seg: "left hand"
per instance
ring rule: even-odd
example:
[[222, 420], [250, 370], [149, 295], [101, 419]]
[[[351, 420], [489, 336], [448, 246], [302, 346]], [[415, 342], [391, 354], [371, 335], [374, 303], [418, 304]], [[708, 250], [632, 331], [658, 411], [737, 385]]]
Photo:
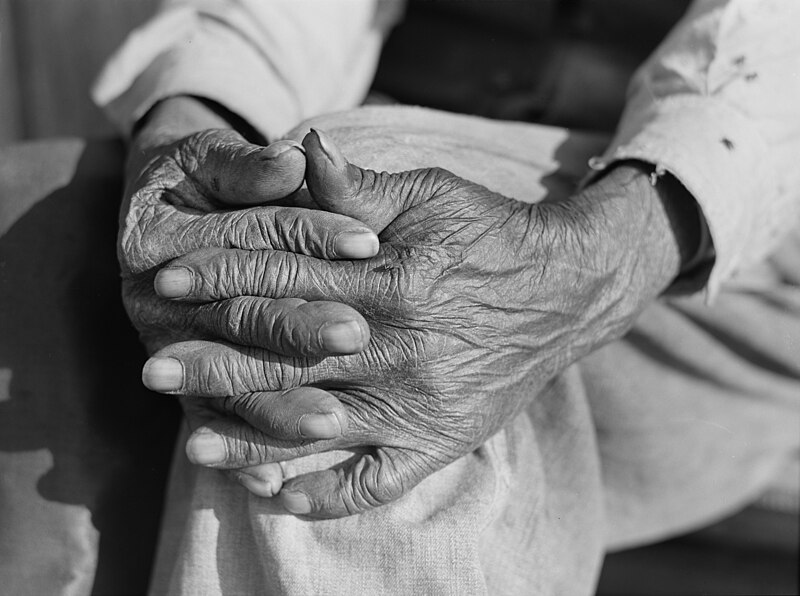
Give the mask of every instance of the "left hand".
[[[396, 499], [429, 474], [474, 449], [502, 427], [560, 371], [586, 353], [626, 332], [641, 309], [661, 292], [678, 272], [681, 257], [666, 213], [643, 173], [620, 167], [608, 175], [606, 186], [595, 185], [566, 202], [534, 205], [517, 202], [438, 168], [380, 175], [349, 164], [326, 136], [313, 132], [306, 137], [307, 183], [312, 196], [323, 208], [360, 219], [382, 235], [379, 255], [363, 261], [328, 261], [286, 252], [205, 249], [179, 258], [158, 274], [164, 280], [175, 266], [191, 271], [193, 283], [183, 300], [206, 303], [244, 295], [278, 299], [331, 300], [351, 306], [363, 314], [371, 326], [371, 344], [362, 353], [332, 358], [283, 357], [264, 349], [198, 341], [178, 343], [162, 349], [146, 366], [144, 381], [154, 390], [205, 397], [254, 426], [227, 419], [211, 421], [190, 439], [187, 451], [194, 462], [221, 468], [238, 468], [330, 450], [368, 445], [369, 451], [349, 464], [289, 479], [281, 493], [284, 506], [294, 513], [322, 517], [337, 517], [362, 512]], [[306, 442], [276, 439], [269, 413], [278, 402], [291, 403], [282, 392], [302, 389], [325, 392], [347, 407], [349, 428], [337, 438]], [[180, 378], [167, 379], [146, 373], [166, 364], [182, 371]]]
[[[153, 279], [158, 268], [176, 257], [204, 247], [230, 247], [252, 250], [287, 250], [325, 259], [370, 257], [377, 252], [377, 237], [368, 227], [348, 217], [301, 207], [296, 190], [303, 184], [306, 162], [300, 143], [283, 140], [264, 147], [249, 142], [229, 127], [234, 123], [223, 117], [215, 103], [178, 95], [159, 102], [140, 123], [129, 150], [125, 190], [121, 208], [118, 254], [121, 268], [123, 302], [131, 320], [151, 354], [167, 344], [192, 339], [222, 339], [259, 346], [284, 355], [320, 356], [358, 352], [369, 340], [369, 327], [360, 314], [346, 305], [324, 301], [308, 302], [297, 299], [271, 301], [247, 296], [200, 306], [164, 300], [155, 293]], [[324, 392], [301, 388], [293, 393], [292, 408], [284, 405], [271, 411], [272, 433], [291, 440], [337, 436], [347, 424], [345, 408]], [[252, 468], [236, 477], [257, 494], [268, 495], [281, 487], [277, 464]], [[190, 427], [194, 429], [216, 413], [199, 407], [199, 401], [185, 400], [185, 410]], [[183, 283], [178, 275], [171, 280], [171, 286], [158, 288], [162, 295], [179, 293]], [[256, 317], [262, 325], [255, 328], [245, 323]]]

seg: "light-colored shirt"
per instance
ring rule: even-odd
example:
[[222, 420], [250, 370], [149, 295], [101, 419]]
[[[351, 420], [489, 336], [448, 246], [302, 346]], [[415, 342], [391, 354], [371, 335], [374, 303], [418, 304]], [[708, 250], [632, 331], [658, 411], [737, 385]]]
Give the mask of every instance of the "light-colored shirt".
[[[740, 270], [764, 258], [798, 221], [800, 210], [800, 68], [800, 3], [795, 0], [698, 0], [631, 80], [626, 108], [608, 150], [591, 164], [599, 170], [620, 159], [642, 159], [675, 176], [697, 200], [709, 229], [716, 257], [706, 286], [711, 296]], [[176, 95], [194, 95], [214, 100], [245, 119], [268, 139], [276, 138], [306, 118], [357, 106], [364, 99], [373, 77], [384, 37], [402, 13], [402, 2], [372, 0], [168, 0], [155, 18], [134, 33], [110, 60], [95, 84], [92, 96], [124, 133], [159, 100]]]

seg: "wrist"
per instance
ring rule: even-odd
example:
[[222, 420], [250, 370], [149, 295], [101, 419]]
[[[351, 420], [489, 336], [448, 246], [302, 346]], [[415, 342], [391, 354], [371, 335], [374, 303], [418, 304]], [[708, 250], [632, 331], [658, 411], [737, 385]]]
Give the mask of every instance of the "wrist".
[[128, 172], [139, 172], [157, 150], [202, 130], [231, 128], [230, 124], [218, 115], [200, 100], [190, 96], [177, 96], [164, 99], [156, 104], [139, 120], [134, 128], [128, 153]]
[[142, 150], [147, 150], [167, 145], [197, 132], [210, 129], [228, 129], [233, 128], [232, 124], [218, 113], [206, 102], [196, 97], [190, 96], [176, 96], [164, 99], [156, 104], [139, 120], [134, 128], [132, 144]]
[[618, 164], [576, 197], [598, 222], [596, 237], [602, 246], [598, 247], [598, 253], [610, 256], [609, 261], [638, 283], [629, 290], [638, 289], [645, 301], [651, 300], [668, 288], [697, 254], [701, 235], [701, 218], [699, 209], [693, 197], [672, 175], [658, 173], [653, 166], [644, 162], [626, 161]]
[[198, 132], [214, 129], [219, 130], [229, 129], [238, 132], [249, 142], [266, 145], [268, 141], [242, 118], [216, 102], [195, 96], [182, 95], [167, 98], [158, 102], [136, 124], [133, 131], [129, 155], [129, 162], [136, 164], [146, 163], [149, 155], [155, 151]]

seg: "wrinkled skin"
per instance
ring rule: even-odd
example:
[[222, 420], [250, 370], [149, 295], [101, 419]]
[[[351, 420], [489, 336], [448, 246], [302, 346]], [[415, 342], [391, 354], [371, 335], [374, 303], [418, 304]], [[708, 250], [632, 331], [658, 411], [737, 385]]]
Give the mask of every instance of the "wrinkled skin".
[[[234, 341], [238, 338], [214, 309], [185, 309], [178, 304], [160, 301], [152, 290], [154, 269], [169, 260], [201, 248], [214, 247], [254, 250], [283, 250], [325, 258], [357, 258], [375, 254], [378, 240], [366, 226], [347, 217], [315, 210], [282, 206], [265, 206], [243, 209], [237, 207], [274, 202], [290, 196], [302, 183], [306, 161], [300, 148], [293, 142], [281, 141], [266, 148], [248, 144], [233, 131], [209, 131], [188, 137], [156, 152], [144, 168], [138, 164], [131, 169], [142, 169], [128, 184], [119, 241], [119, 256], [123, 279], [123, 296], [130, 315], [149, 347], [160, 345], [168, 337], [173, 341], [182, 328], [192, 335], [202, 328], [211, 336], [221, 336]], [[341, 311], [343, 321], [356, 320], [363, 323], [358, 314], [339, 305], [327, 304], [321, 310]], [[276, 344], [266, 334], [261, 338], [272, 350], [302, 352], [306, 347]], [[361, 246], [341, 241], [347, 238], [365, 239]]]
[[[636, 212], [621, 215], [620, 198], [592, 188], [564, 203], [533, 205], [521, 203], [437, 168], [380, 175], [349, 164], [326, 135], [312, 131], [306, 138], [307, 184], [312, 197], [322, 208], [358, 218], [380, 234], [381, 252], [369, 260], [330, 261], [294, 253], [266, 250], [204, 249], [179, 258], [158, 274], [163, 282], [179, 271], [191, 271], [187, 292], [166, 294], [180, 301], [207, 304], [248, 296], [269, 299], [333, 300], [358, 310], [370, 324], [371, 341], [362, 352], [332, 358], [282, 356], [266, 346], [196, 341], [173, 344], [161, 350], [147, 366], [167, 374], [144, 374], [145, 381], [153, 390], [206, 397], [219, 408], [241, 416], [252, 427], [232, 418], [210, 421], [190, 441], [187, 452], [195, 462], [226, 469], [284, 460], [320, 451], [366, 446], [367, 452], [340, 466], [294, 478], [285, 483], [280, 496], [289, 511], [316, 517], [335, 517], [362, 512], [396, 499], [428, 475], [475, 448], [512, 419], [556, 373], [596, 347], [625, 333], [639, 313], [675, 276], [680, 262], [665, 214], [655, 202], [642, 201]], [[344, 405], [347, 427], [335, 438], [299, 442], [275, 432], [274, 404], [288, 401], [284, 390], [314, 391]], [[636, 182], [625, 170], [610, 174], [616, 187]], [[251, 310], [248, 325], [255, 329], [261, 325], [259, 309]], [[193, 449], [193, 441], [204, 442], [204, 450]]]
[[[375, 234], [361, 223], [344, 216], [278, 204], [294, 194], [303, 181], [306, 163], [301, 145], [283, 140], [266, 147], [249, 144], [231, 130], [210, 130], [177, 140], [154, 144], [142, 150], [132, 149], [120, 228], [118, 253], [122, 272], [123, 301], [129, 315], [150, 353], [179, 340], [210, 338], [257, 345], [281, 354], [321, 356], [359, 351], [369, 340], [369, 326], [360, 314], [348, 306], [328, 301], [309, 302], [299, 299], [272, 301], [259, 300], [260, 315], [270, 323], [255, 333], [241, 320], [250, 314], [255, 299], [243, 298], [199, 307], [164, 300], [155, 293], [153, 283], [156, 267], [188, 252], [207, 247], [235, 248], [249, 250], [286, 250], [328, 259], [374, 256], [378, 246]], [[287, 438], [326, 437], [339, 433], [347, 419], [336, 419], [333, 424], [299, 427], [299, 418], [310, 412], [331, 410], [322, 392], [304, 391], [294, 403], [295, 409], [277, 408], [270, 414], [273, 425], [284, 429]], [[215, 416], [213, 411], [190, 406], [187, 410], [192, 428]], [[281, 478], [277, 465], [250, 470], [257, 477]], [[261, 482], [256, 489], [269, 496], [274, 489]], [[334, 333], [336, 323], [345, 324], [345, 335]], [[253, 488], [251, 475], [244, 480]]]

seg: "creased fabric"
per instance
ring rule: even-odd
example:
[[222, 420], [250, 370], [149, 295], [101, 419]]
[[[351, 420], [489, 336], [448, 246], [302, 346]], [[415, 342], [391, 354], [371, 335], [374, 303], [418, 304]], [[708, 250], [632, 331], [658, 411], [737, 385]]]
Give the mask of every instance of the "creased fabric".
[[247, 120], [268, 139], [273, 139], [304, 119], [329, 111], [342, 110], [359, 104], [365, 97], [376, 67], [381, 43], [386, 30], [399, 13], [398, 4], [368, 0], [253, 0], [188, 2], [176, 0], [165, 2], [158, 17], [133, 33], [124, 45], [109, 61], [94, 86], [93, 97], [123, 132], [129, 133], [134, 123], [161, 99], [176, 95], [194, 95], [217, 101]]
[[699, 0], [635, 76], [629, 89], [627, 106], [616, 135], [603, 156], [608, 161], [631, 158], [652, 162], [676, 176], [698, 201], [710, 229], [717, 261], [708, 282], [711, 296], [738, 271], [762, 259], [797, 223], [800, 212], [800, 170], [794, 165], [800, 152], [800, 40], [795, 32], [800, 23], [800, 4], [787, 0]]
[[[517, 420], [472, 453], [431, 476], [397, 502], [360, 516], [318, 522], [286, 515], [276, 503], [254, 497], [217, 471], [190, 466], [182, 452], [177, 453], [152, 590], [153, 594], [459, 594], [592, 594], [603, 552], [651, 542], [700, 527], [732, 513], [759, 496], [779, 470], [800, 448], [800, 371], [792, 348], [800, 341], [800, 287], [774, 278], [759, 291], [724, 291], [714, 308], [705, 307], [701, 295], [660, 301], [647, 310], [631, 333], [566, 370], [545, 392], [531, 396], [530, 405]], [[550, 127], [501, 122], [410, 107], [375, 107], [318, 118], [293, 131], [292, 138], [301, 138], [311, 125], [326, 130], [355, 164], [391, 171], [434, 165], [471, 177], [491, 189], [532, 201], [568, 198], [580, 178], [586, 159], [606, 144], [606, 138]], [[286, 463], [288, 477], [326, 467], [351, 455], [337, 451]], [[522, 157], [515, 149], [522, 144], [529, 149]]]

